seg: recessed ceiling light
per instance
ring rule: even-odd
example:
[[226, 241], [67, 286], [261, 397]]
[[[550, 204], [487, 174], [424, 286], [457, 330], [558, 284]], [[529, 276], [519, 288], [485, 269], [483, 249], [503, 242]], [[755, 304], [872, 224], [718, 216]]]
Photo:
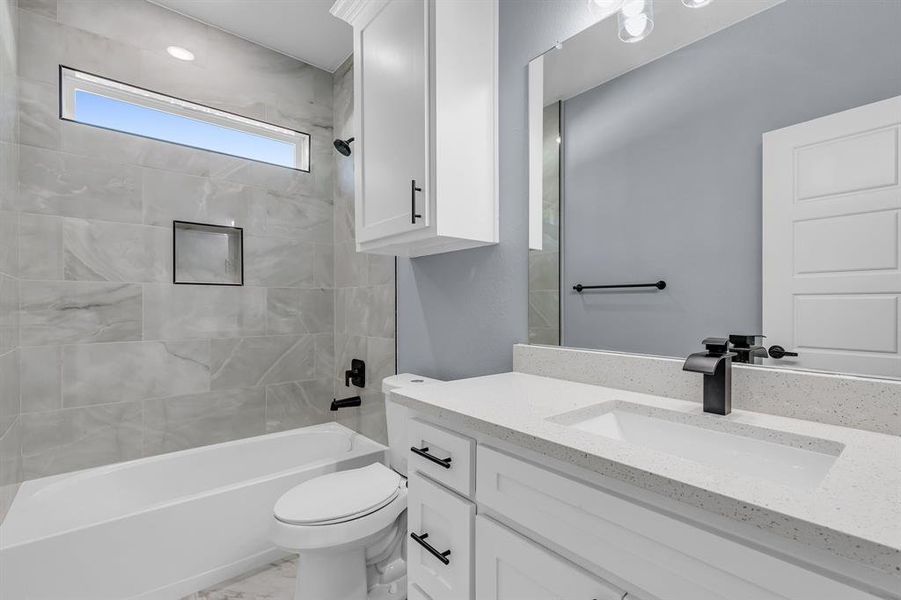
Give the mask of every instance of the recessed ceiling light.
[[690, 8], [700, 8], [708, 5], [712, 0], [682, 0], [683, 5]]
[[166, 50], [168, 54], [177, 59], [185, 61], [192, 61], [195, 59], [195, 55], [190, 51], [182, 47], [176, 46], [168, 46]]

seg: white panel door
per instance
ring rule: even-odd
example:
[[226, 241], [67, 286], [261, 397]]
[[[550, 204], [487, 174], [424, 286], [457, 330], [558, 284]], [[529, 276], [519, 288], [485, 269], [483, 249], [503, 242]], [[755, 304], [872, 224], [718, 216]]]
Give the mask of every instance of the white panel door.
[[621, 600], [626, 593], [592, 576], [583, 570], [531, 541], [482, 516], [476, 516], [476, 599], [483, 600]]
[[361, 131], [355, 143], [358, 194], [362, 194], [362, 201], [357, 203], [356, 238], [359, 243], [424, 228], [428, 221], [428, 126], [428, 14], [431, 4], [422, 0], [390, 0], [374, 18], [357, 32], [355, 54], [358, 58], [355, 90], [359, 97], [357, 106], [360, 113]]
[[797, 352], [799, 356], [768, 360], [772, 364], [857, 373], [869, 375], [901, 377], [901, 173], [901, 96], [763, 134], [763, 323], [767, 341]]

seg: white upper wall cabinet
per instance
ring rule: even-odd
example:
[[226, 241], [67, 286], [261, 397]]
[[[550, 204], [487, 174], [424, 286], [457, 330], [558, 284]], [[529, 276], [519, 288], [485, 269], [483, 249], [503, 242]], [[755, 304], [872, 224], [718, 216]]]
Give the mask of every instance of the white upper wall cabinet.
[[360, 252], [416, 257], [498, 243], [497, 122], [497, 58], [498, 0], [338, 0], [331, 12], [354, 27], [355, 87], [355, 140], [354, 144], [356, 241]]

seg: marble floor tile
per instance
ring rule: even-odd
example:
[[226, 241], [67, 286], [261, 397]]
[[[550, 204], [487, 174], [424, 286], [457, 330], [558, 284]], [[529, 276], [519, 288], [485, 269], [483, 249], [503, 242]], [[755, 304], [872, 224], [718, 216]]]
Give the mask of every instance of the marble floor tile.
[[291, 558], [272, 563], [262, 568], [221, 583], [186, 597], [181, 600], [294, 600], [294, 593], [297, 564], [297, 558]]

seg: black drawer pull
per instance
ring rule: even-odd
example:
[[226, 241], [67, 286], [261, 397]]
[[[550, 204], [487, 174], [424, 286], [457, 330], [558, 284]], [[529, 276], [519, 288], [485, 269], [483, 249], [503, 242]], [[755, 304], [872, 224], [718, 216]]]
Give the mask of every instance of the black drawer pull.
[[447, 469], [451, 469], [451, 457], [443, 459], [437, 457], [429, 453], [429, 447], [420, 448], [412, 447], [409, 449], [414, 453]]
[[411, 223], [415, 225], [417, 218], [422, 218], [422, 215], [416, 213], [416, 192], [421, 192], [422, 188], [416, 185], [416, 181], [414, 178], [411, 182]]
[[420, 535], [411, 532], [410, 536], [413, 539], [423, 547], [431, 554], [445, 565], [448, 565], [450, 561], [447, 557], [451, 554], [451, 550], [447, 550], [443, 552], [440, 552], [424, 540], [430, 535], [427, 532]]

